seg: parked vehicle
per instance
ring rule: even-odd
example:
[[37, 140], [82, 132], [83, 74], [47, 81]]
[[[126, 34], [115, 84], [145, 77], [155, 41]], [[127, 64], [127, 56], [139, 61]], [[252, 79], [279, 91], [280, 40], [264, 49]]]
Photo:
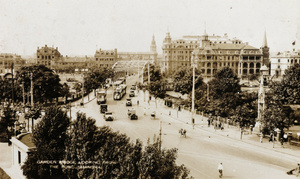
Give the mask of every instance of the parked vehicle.
[[114, 120], [114, 116], [113, 118], [112, 112], [105, 112], [104, 117], [105, 121], [113, 121]]

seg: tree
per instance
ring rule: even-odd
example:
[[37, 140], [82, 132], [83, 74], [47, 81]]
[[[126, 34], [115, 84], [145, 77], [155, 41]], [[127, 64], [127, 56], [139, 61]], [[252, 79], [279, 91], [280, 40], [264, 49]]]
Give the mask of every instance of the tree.
[[34, 102], [36, 102], [43, 103], [48, 101], [52, 102], [53, 98], [58, 98], [60, 95], [60, 93], [62, 86], [60, 83], [60, 79], [58, 75], [54, 73], [54, 71], [48, 68], [43, 65], [36, 65], [32, 66], [25, 66], [20, 69], [21, 70], [17, 72], [16, 78], [18, 83], [18, 87], [24, 84], [24, 89], [25, 93], [26, 93], [30, 92], [31, 82], [32, 80], [33, 84], [33, 94]]
[[69, 85], [68, 87], [67, 83], [64, 83], [62, 86], [62, 88], [60, 92], [60, 95], [65, 97], [65, 102], [67, 102], [67, 98], [71, 95]]
[[239, 79], [232, 69], [228, 67], [224, 67], [215, 74], [213, 79], [209, 82], [210, 87], [210, 97], [213, 97], [213, 99], [217, 99], [221, 98], [227, 93], [234, 95], [235, 94], [241, 91], [241, 87], [239, 84]]
[[264, 111], [263, 118], [261, 122], [262, 124], [264, 133], [272, 132], [276, 129], [278, 128], [279, 129], [281, 133], [281, 137], [282, 137], [284, 133], [284, 129], [288, 129], [291, 125], [291, 121], [289, 119], [287, 115], [283, 110], [283, 108], [280, 104], [272, 103], [274, 104], [269, 104], [267, 107]]
[[[149, 64], [150, 80], [151, 82], [160, 81], [162, 79], [162, 75], [161, 72], [160, 67], [152, 64]], [[143, 76], [143, 80], [144, 82], [148, 82], [148, 66], [146, 65], [144, 69]]]
[[285, 104], [300, 104], [300, 64], [298, 63], [297, 63], [293, 65], [286, 69], [281, 81], [279, 82], [275, 82], [272, 84], [270, 89], [273, 90], [276, 100], [280, 101], [280, 103]]
[[[182, 95], [191, 93], [192, 89], [193, 79], [193, 69], [190, 67], [182, 67], [176, 71], [173, 77], [174, 87], [174, 88], [176, 92], [180, 92]], [[204, 83], [203, 80], [203, 78], [199, 75], [201, 74], [199, 70], [197, 69], [195, 69], [195, 89], [196, 89]]]
[[33, 153], [29, 154], [27, 159], [22, 167], [23, 173], [26, 177], [30, 179], [41, 178], [66, 178], [60, 167], [53, 168], [49, 165], [45, 164], [39, 164], [38, 161], [62, 161], [65, 155], [65, 141], [67, 137], [67, 133], [66, 133], [70, 123], [70, 121], [66, 113], [60, 108], [56, 106], [51, 106], [45, 110], [45, 115], [35, 128], [33, 132], [33, 142], [37, 148]]
[[11, 104], [10, 103], [6, 106], [4, 106], [3, 111], [3, 116], [1, 116], [0, 125], [0, 134], [2, 133], [6, 134], [7, 138], [6, 138], [7, 140], [10, 139], [12, 133], [10, 132], [13, 132], [8, 130], [11, 129], [14, 127], [14, 122], [16, 121], [15, 116], [15, 111], [11, 108]]
[[91, 91], [92, 89], [96, 89], [103, 86], [105, 83], [107, 78], [112, 78], [113, 76], [113, 70], [110, 68], [103, 67], [101, 68], [94, 68], [90, 69], [90, 71], [86, 74], [84, 79], [85, 83], [85, 88], [87, 91]]
[[176, 148], [168, 149], [160, 149], [160, 142], [161, 141], [157, 140], [152, 144], [148, 144], [143, 152], [142, 157], [138, 165], [140, 173], [139, 179], [140, 178], [184, 178], [182, 179], [188, 178], [189, 170], [183, 165], [177, 166], [176, 164], [177, 150]]
[[166, 90], [164, 88], [164, 83], [163, 83], [160, 81], [153, 81], [155, 82], [151, 82], [148, 90], [150, 91], [148, 92], [156, 98], [158, 97], [160, 98], [164, 98], [166, 93]]

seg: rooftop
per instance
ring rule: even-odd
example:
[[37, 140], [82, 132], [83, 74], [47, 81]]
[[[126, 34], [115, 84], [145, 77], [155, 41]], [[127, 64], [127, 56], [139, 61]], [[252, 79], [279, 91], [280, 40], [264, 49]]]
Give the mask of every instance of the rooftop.
[[34, 145], [32, 138], [32, 133], [27, 133], [25, 134], [21, 134], [18, 138], [18, 140], [22, 142], [24, 144], [30, 148], [33, 147], [35, 147], [35, 143]]

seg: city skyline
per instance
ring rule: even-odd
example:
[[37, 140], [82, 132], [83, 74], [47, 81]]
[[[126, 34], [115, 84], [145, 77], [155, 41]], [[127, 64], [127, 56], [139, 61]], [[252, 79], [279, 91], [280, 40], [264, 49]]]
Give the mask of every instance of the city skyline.
[[[149, 52], [153, 34], [155, 37], [158, 53], [162, 55], [162, 44], [166, 33], [170, 32], [172, 39], [180, 38], [185, 35], [202, 35], [205, 29], [208, 35], [218, 35], [223, 36], [226, 32], [231, 39], [235, 37], [257, 48], [261, 47], [266, 30], [268, 44], [271, 52], [299, 49], [300, 45], [300, 15], [299, 11], [300, 1], [294, 0], [268, 0], [242, 1], [230, 0], [198, 1], [194, 0], [186, 1], [181, 0], [145, 1], [132, 0], [94, 1], [74, 1], [64, 0], [40, 1], [34, 0], [24, 1], [16, 0], [10, 1], [0, 0], [0, 53], [15, 53], [23, 56], [36, 54], [36, 49], [45, 45], [57, 47], [62, 55], [84, 55], [93, 56], [98, 48], [108, 50], [116, 48], [122, 52]], [[296, 46], [291, 45], [296, 40]]]

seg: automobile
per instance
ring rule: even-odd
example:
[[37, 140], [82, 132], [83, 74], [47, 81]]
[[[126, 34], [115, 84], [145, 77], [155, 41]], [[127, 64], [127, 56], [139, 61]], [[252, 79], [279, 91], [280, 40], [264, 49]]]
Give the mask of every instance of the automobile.
[[100, 104], [100, 112], [103, 113], [107, 112], [107, 104]]
[[136, 85], [132, 85], [130, 89], [132, 90], [136, 90]]
[[132, 106], [132, 101], [129, 97], [126, 101], [126, 106]]
[[138, 118], [137, 114], [136, 116], [136, 111], [133, 107], [132, 109], [128, 109], [128, 117], [132, 120], [137, 120]]
[[134, 97], [135, 95], [135, 94], [134, 90], [131, 90], [129, 94], [129, 97]]
[[114, 120], [114, 116], [113, 118], [112, 112], [105, 112], [104, 117], [105, 121], [113, 121]]

